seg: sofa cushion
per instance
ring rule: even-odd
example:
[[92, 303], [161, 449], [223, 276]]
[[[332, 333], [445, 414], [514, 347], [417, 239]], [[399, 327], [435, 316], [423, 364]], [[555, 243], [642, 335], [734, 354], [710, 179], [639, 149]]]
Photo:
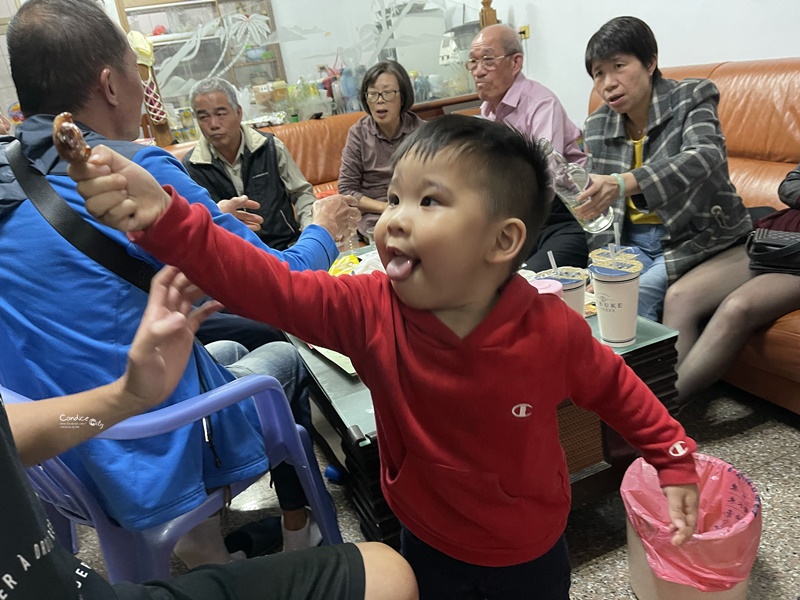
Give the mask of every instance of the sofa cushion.
[[800, 363], [800, 311], [796, 311], [778, 319], [769, 327], [752, 336], [740, 355], [739, 360], [759, 369], [770, 372], [787, 379], [800, 383], [800, 371], [797, 367]]
[[781, 202], [777, 194], [778, 187], [786, 176], [796, 165], [790, 165], [786, 163], [763, 161], [749, 158], [729, 157], [729, 171], [731, 179], [743, 200], [745, 205], [749, 207], [764, 206], [770, 206], [778, 210], [786, 209], [786, 205]]
[[794, 168], [800, 161], [800, 73], [800, 58], [753, 61], [725, 62], [716, 67], [711, 76], [721, 92], [719, 111], [729, 155], [738, 157], [789, 164]]
[[284, 143], [306, 179], [314, 186], [334, 182], [338, 180], [342, 152], [351, 126], [363, 116], [363, 112], [343, 114], [316, 120], [310, 120], [273, 127], [261, 128], [262, 131], [273, 133]]

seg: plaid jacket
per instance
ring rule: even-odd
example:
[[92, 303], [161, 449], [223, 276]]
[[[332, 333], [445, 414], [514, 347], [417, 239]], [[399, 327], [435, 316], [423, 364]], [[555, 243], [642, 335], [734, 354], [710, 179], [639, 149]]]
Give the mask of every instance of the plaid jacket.
[[[673, 283], [684, 273], [710, 257], [742, 240], [752, 228], [750, 218], [729, 177], [725, 140], [720, 128], [717, 110], [719, 92], [711, 80], [688, 79], [680, 82], [661, 78], [655, 82], [643, 150], [643, 166], [631, 171], [634, 147], [625, 130], [624, 116], [616, 113], [605, 105], [593, 113], [586, 121], [584, 134], [590, 172], [601, 174], [632, 172], [642, 191], [647, 211], [654, 211], [668, 230], [662, 241], [669, 282]], [[613, 241], [613, 233], [607, 232], [590, 236], [590, 250]], [[624, 199], [614, 203], [615, 219], [621, 226], [626, 213]]]

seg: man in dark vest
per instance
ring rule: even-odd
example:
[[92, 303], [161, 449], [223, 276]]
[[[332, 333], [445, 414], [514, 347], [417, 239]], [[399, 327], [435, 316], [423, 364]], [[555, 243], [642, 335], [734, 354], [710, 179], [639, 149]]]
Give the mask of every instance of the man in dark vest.
[[[190, 91], [190, 101], [203, 136], [196, 147], [184, 156], [183, 163], [192, 178], [206, 189], [223, 211], [232, 213], [250, 226], [265, 243], [276, 249], [286, 249], [298, 239], [301, 230], [311, 223], [311, 207], [315, 200], [312, 187], [302, 174], [283, 143], [274, 136], [242, 125], [242, 109], [238, 102], [234, 86], [224, 79], [213, 77], [198, 82]], [[250, 209], [262, 219], [250, 217], [243, 211]]]

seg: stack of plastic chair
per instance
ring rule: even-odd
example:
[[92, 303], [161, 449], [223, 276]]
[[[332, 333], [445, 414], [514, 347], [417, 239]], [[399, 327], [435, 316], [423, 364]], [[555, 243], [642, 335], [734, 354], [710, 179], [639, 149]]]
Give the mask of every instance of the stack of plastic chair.
[[[68, 467], [57, 457], [28, 469], [28, 476], [36, 492], [45, 503], [60, 541], [66, 547], [75, 551], [74, 523], [95, 527], [110, 582], [128, 581], [138, 583], [151, 579], [168, 579], [170, 555], [178, 539], [205, 519], [222, 509], [225, 501], [222, 488], [212, 492], [200, 506], [162, 525], [139, 531], [125, 530], [110, 519], [94, 497]], [[196, 421], [237, 402], [253, 397], [261, 424], [267, 455], [272, 466], [286, 461], [295, 468], [321, 531], [324, 544], [336, 544], [342, 541], [332, 500], [321, 476], [308, 433], [295, 422], [282, 388], [275, 378], [252, 375], [232, 382], [192, 399], [128, 419], [100, 433], [97, 437], [118, 440], [140, 439], [162, 434]], [[32, 400], [0, 387], [5, 403], [28, 402]], [[232, 496], [238, 495], [258, 478], [252, 478], [230, 486]], [[53, 508], [70, 521], [57, 518]]]

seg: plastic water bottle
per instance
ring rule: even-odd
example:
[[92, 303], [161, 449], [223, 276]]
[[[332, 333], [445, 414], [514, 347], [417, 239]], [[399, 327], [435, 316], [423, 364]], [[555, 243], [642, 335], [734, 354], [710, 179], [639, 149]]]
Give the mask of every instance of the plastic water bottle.
[[588, 186], [590, 179], [588, 172], [580, 165], [576, 163], [569, 163], [562, 154], [555, 150], [549, 140], [541, 138], [537, 143], [541, 151], [547, 156], [548, 164], [551, 174], [553, 186], [556, 193], [584, 230], [590, 233], [599, 233], [609, 228], [613, 222], [613, 208], [609, 207], [605, 212], [593, 219], [583, 219], [575, 215], [574, 210], [589, 200], [578, 201], [578, 197]]

